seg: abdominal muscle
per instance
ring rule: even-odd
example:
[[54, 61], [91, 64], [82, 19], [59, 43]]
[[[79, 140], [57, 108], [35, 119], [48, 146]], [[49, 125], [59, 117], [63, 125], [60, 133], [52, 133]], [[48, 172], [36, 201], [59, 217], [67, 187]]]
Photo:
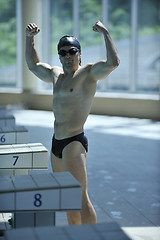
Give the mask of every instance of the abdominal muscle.
[[59, 140], [74, 136], [82, 132], [83, 132], [83, 128], [82, 126], [80, 127], [71, 126], [70, 124], [62, 123], [60, 123], [54, 122], [54, 134], [56, 139]]
[[90, 107], [83, 107], [84, 105], [81, 101], [81, 103], [78, 107], [78, 104], [71, 104], [68, 108], [67, 104], [63, 104], [66, 106], [63, 106], [63, 107], [59, 105], [57, 109], [55, 107], [54, 110], [55, 119], [54, 124], [54, 130], [55, 138], [58, 140], [74, 136], [82, 132], [83, 132], [83, 130], [84, 124], [89, 113]]
[[82, 132], [83, 132], [83, 128], [86, 120], [90, 111], [91, 106], [92, 102], [96, 89], [96, 83], [87, 79], [87, 75], [86, 70], [79, 74], [74, 77], [68, 78], [59, 78], [56, 83], [54, 87], [53, 100], [53, 110], [55, 118], [54, 126], [54, 130], [55, 138], [58, 140], [74, 136]]

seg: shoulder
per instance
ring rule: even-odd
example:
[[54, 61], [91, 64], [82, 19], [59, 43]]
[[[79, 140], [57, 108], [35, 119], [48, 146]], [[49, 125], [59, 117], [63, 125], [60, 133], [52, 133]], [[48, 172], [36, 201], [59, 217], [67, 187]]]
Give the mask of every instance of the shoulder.
[[79, 67], [78, 71], [77, 69], [77, 74], [79, 75], [83, 75], [87, 76], [90, 72], [91, 69], [93, 65], [92, 63], [88, 63], [84, 65]]
[[85, 64], [82, 68], [82, 72], [83, 70], [86, 74], [86, 79], [88, 82], [92, 82], [93, 81], [94, 82], [95, 81], [94, 76], [92, 72], [92, 70], [95, 64], [93, 63], [89, 63]]
[[52, 69], [53, 74], [55, 74], [55, 75], [63, 73], [63, 69], [61, 67], [57, 66], [53, 66]]
[[85, 80], [83, 81], [84, 85], [84, 89], [87, 89], [88, 94], [90, 92], [92, 92], [92, 90], [95, 90], [96, 84], [96, 82], [93, 77], [91, 73], [93, 65], [95, 64], [92, 63], [89, 63], [85, 64], [85, 65], [81, 67], [82, 75], [84, 77], [81, 77]]
[[89, 72], [93, 65], [93, 63], [88, 63], [81, 67], [82, 69], [83, 70], [87, 71], [88, 72]]
[[52, 69], [52, 73], [54, 81], [56, 82], [59, 76], [59, 75], [64, 73], [62, 68], [58, 66], [53, 66]]

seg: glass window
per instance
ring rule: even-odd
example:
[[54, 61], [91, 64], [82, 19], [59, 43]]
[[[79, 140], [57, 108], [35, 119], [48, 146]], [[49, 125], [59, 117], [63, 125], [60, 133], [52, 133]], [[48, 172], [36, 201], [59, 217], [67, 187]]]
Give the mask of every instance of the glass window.
[[73, 26], [72, 7], [72, 0], [51, 0], [51, 43], [51, 59], [50, 61], [52, 65], [60, 65], [61, 67], [61, 64], [60, 64], [57, 52], [57, 44], [60, 38], [65, 35], [73, 35]]
[[[98, 82], [97, 91], [106, 92], [110, 91], [111, 92], [133, 92], [158, 93], [160, 85], [160, 21], [159, 15], [160, 5], [159, 0], [137, 0], [138, 5], [132, 0], [108, 0], [107, 3], [102, 0], [81, 0], [77, 1], [69, 0], [50, 0], [50, 21], [51, 25], [50, 38], [50, 64], [61, 66], [57, 52], [57, 44], [61, 36], [75, 32], [79, 37], [82, 48], [82, 65], [91, 62], [93, 63], [105, 58], [106, 56], [104, 41], [101, 34], [95, 33], [92, 29], [93, 24], [98, 20], [106, 20], [106, 23], [104, 23], [109, 30], [118, 50], [120, 58], [120, 66], [116, 69], [104, 80]], [[76, 16], [73, 10], [75, 3], [79, 6], [76, 10]], [[133, 46], [134, 46], [136, 51], [134, 51]]]
[[[43, 53], [45, 61], [49, 63], [50, 65], [55, 66], [61, 66], [57, 50], [57, 45], [59, 41], [60, 38], [65, 35], [73, 35], [73, 1], [71, 0], [52, 0], [48, 1], [43, 1], [42, 3], [43, 9], [46, 9], [46, 5], [49, 1], [49, 3], [46, 13], [47, 11], [47, 17], [48, 17], [47, 21], [43, 21], [43, 30], [47, 35], [48, 36], [44, 35], [43, 37], [43, 41], [47, 44], [46, 45], [45, 49], [43, 49]], [[50, 84], [41, 81], [39, 87], [44, 89], [48, 89], [51, 90], [53, 86]], [[44, 11], [42, 11], [42, 16], [43, 20], [47, 20], [46, 19], [44, 15]], [[44, 29], [49, 22], [50, 28]]]
[[142, 0], [138, 2], [138, 57], [138, 70], [136, 87], [138, 92], [146, 92], [144, 93], [150, 92], [157, 93], [159, 92], [160, 82], [160, 17], [159, 13], [160, 9], [160, 1], [158, 0]]
[[[98, 61], [102, 59], [102, 35], [93, 31], [92, 27], [98, 19], [102, 21], [102, 1], [100, 0], [92, 0], [84, 1], [86, 0], [82, 0], [80, 1], [79, 16], [79, 37], [82, 48], [82, 65], [86, 64], [87, 63], [93, 63]], [[98, 82], [97, 88], [97, 92], [98, 91], [103, 88], [103, 82]]]
[[82, 0], [80, 1], [79, 14], [79, 38], [82, 48], [82, 65], [89, 62], [94, 62], [99, 60], [100, 59], [101, 41], [101, 34], [97, 33], [92, 30], [92, 27], [96, 21], [102, 18], [102, 13], [101, 15], [102, 9], [101, 0], [91, 0], [85, 1], [87, 0]]
[[113, 91], [119, 91], [124, 92], [129, 90], [130, 84], [130, 54], [131, 32], [131, 28], [130, 24], [131, 20], [131, 1], [125, 0], [110, 0], [109, 3], [108, 9], [109, 13], [108, 12], [109, 19], [108, 26], [107, 26], [114, 41], [116, 45], [120, 58], [120, 64], [118, 68], [116, 69], [108, 76], [106, 90]]
[[0, 42], [1, 40], [0, 47], [0, 86], [3, 87], [12, 86], [16, 86], [16, 1], [14, 0], [0, 0]]

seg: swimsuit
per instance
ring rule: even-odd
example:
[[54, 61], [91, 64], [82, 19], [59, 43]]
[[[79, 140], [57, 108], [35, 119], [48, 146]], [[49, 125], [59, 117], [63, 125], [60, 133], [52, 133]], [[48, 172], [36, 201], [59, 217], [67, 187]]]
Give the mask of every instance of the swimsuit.
[[52, 142], [52, 152], [56, 157], [61, 158], [62, 158], [62, 152], [65, 147], [70, 143], [74, 141], [76, 141], [80, 142], [83, 146], [85, 149], [87, 153], [88, 151], [88, 141], [86, 137], [84, 136], [84, 132], [81, 133], [72, 137], [67, 138], [60, 140], [55, 139], [53, 135]]

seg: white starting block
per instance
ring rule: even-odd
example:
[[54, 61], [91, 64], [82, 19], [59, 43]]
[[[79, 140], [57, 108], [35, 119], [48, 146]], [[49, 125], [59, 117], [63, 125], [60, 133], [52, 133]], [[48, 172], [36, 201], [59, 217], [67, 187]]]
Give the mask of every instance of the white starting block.
[[15, 117], [6, 110], [2, 109], [1, 111], [0, 109], [0, 125], [1, 127], [14, 126], [15, 124]]
[[0, 176], [11, 175], [24, 174], [28, 174], [29, 169], [30, 170], [37, 169], [48, 169], [48, 150], [40, 143], [32, 143], [28, 144], [24, 144], [6, 145], [1, 145], [0, 148]]
[[[0, 146], [0, 176], [5, 176], [24, 175], [28, 175], [30, 172], [30, 170], [43, 170], [48, 169], [48, 152], [46, 148], [40, 143], [34, 143], [30, 144], [24, 144], [8, 145], [4, 145]], [[53, 213], [44, 214], [26, 213], [16, 213], [11, 216], [14, 220], [14, 226], [19, 227], [23, 227], [27, 224], [25, 223], [28, 222], [30, 227], [31, 226], [35, 226], [32, 224], [34, 223], [34, 219], [37, 219], [37, 224], [39, 219], [40, 223], [42, 223], [38, 225], [43, 225], [43, 221], [46, 221], [46, 223], [50, 222], [50, 226], [52, 224], [51, 223], [55, 222], [54, 218]]]
[[13, 144], [28, 143], [28, 131], [25, 127], [21, 126], [16, 126], [15, 123], [15, 117], [9, 112], [8, 111], [5, 107], [1, 106], [0, 107], [0, 145]]
[[2, 126], [2, 128], [0, 125], [0, 145], [15, 144], [19, 144], [28, 143], [28, 130], [23, 126], [18, 126], [14, 125], [16, 126], [12, 126], [6, 127]]
[[[64, 172], [60, 173], [42, 173], [30, 175], [8, 176], [0, 177], [0, 212], [27, 213], [36, 213], [36, 219], [34, 219], [33, 215], [29, 215], [28, 221], [31, 216], [32, 226], [43, 225], [42, 222], [38, 223], [39, 216], [41, 217], [39, 221], [42, 221], [42, 216], [44, 216], [43, 222], [45, 221], [45, 214], [47, 219], [49, 211], [51, 217], [53, 218], [53, 212], [60, 211], [80, 211], [81, 207], [81, 198], [82, 200], [81, 191], [81, 186], [77, 180], [68, 172]], [[50, 225], [55, 224], [53, 219]]]
[[29, 240], [44, 240], [42, 239], [49, 240], [53, 239], [60, 240], [103, 240], [107, 239], [112, 240], [128, 240], [130, 239], [122, 230], [117, 223], [100, 223], [96, 224], [91, 224], [79, 225], [60, 227], [47, 227], [39, 228], [41, 227], [35, 228], [26, 228], [14, 230], [9, 230], [4, 233], [4, 240]]

